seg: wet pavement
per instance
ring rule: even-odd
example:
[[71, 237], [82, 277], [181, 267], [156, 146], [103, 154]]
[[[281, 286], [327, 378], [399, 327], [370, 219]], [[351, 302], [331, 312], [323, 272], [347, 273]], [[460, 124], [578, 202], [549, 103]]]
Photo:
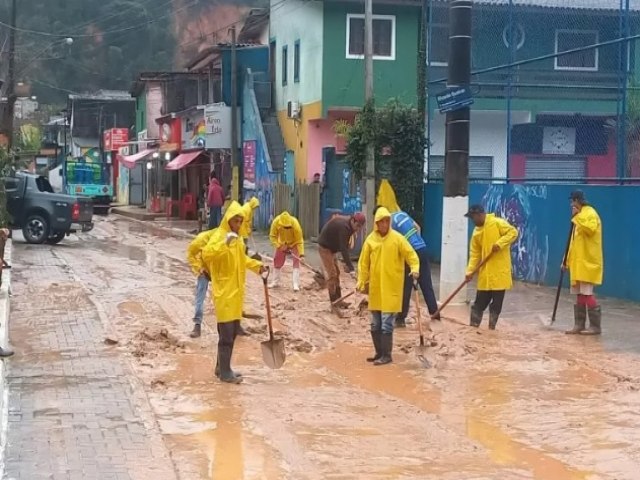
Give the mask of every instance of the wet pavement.
[[[417, 340], [414, 324], [395, 333], [393, 365], [375, 368], [363, 360], [370, 352], [367, 315], [352, 308], [345, 319], [330, 315], [325, 292], [316, 288], [310, 272], [303, 272], [304, 290], [296, 295], [289, 288], [290, 267], [285, 267], [282, 288], [271, 291], [277, 335], [286, 340], [288, 357], [282, 370], [271, 371], [262, 364], [259, 342], [266, 339], [264, 320], [242, 320], [253, 336], [239, 339], [234, 365], [246, 378], [240, 386], [220, 385], [213, 375], [216, 342], [214, 312], [207, 302], [203, 338], [190, 340], [194, 280], [184, 259], [188, 237], [157, 222], [146, 224], [109, 217], [99, 221], [94, 231], [81, 237], [71, 237], [57, 246], [28, 246], [14, 241], [13, 297], [10, 338], [18, 353], [8, 364], [9, 413], [4, 478], [195, 479], [541, 479], [635, 479], [640, 461], [640, 326], [640, 307], [619, 301], [603, 301], [605, 335], [601, 338], [567, 337], [560, 331], [571, 323], [571, 298], [563, 295], [556, 327], [543, 329], [538, 318], [550, 316], [554, 290], [520, 285], [508, 294], [503, 317], [496, 332], [466, 328], [467, 305], [447, 309], [448, 320], [432, 323], [431, 369], [422, 368], [411, 351]], [[259, 277], [249, 275], [245, 311], [264, 315], [264, 300]], [[257, 236], [258, 251], [267, 252], [266, 238]], [[308, 262], [318, 265], [312, 245], [308, 245]], [[353, 287], [353, 279], [343, 278], [345, 291]]]

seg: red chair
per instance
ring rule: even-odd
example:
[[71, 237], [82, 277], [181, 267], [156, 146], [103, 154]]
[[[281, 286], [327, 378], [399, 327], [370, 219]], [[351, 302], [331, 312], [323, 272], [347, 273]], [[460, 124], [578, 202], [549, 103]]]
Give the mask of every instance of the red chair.
[[173, 213], [174, 207], [178, 207], [179, 211], [180, 209], [180, 205], [179, 201], [170, 199], [166, 199], [166, 218], [169, 219], [173, 217]]
[[180, 204], [180, 218], [184, 220], [188, 219], [191, 214], [193, 219], [197, 219], [197, 204], [195, 195], [191, 193], [186, 193], [183, 197]]

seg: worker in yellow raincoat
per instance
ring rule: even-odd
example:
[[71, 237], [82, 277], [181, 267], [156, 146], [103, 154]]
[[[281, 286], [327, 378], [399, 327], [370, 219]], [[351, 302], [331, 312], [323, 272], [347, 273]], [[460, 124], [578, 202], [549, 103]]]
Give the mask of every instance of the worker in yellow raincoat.
[[201, 326], [203, 318], [203, 306], [211, 279], [202, 259], [202, 251], [209, 241], [216, 230], [217, 229], [210, 229], [199, 234], [190, 243], [187, 250], [187, 259], [191, 267], [192, 271], [197, 278], [196, 285], [195, 301], [194, 326], [193, 330], [190, 334], [191, 338], [197, 338], [201, 336]]
[[[602, 284], [603, 274], [602, 227], [601, 220], [596, 210], [588, 204], [583, 191], [573, 191], [570, 196], [572, 215], [572, 222], [574, 227], [566, 265], [570, 273], [571, 293], [577, 295], [577, 301], [574, 307], [574, 327], [567, 334], [597, 335], [601, 334], [601, 307], [597, 302], [594, 293], [594, 287]], [[587, 315], [589, 320], [589, 328], [585, 329]]]
[[293, 259], [293, 288], [296, 292], [300, 290], [300, 260], [304, 258], [304, 241], [302, 229], [298, 220], [286, 211], [284, 211], [274, 219], [271, 225], [269, 238], [272, 244], [275, 248], [274, 259], [274, 267], [275, 271], [269, 287], [273, 288], [278, 286], [280, 278], [280, 272], [286, 260], [286, 255], [292, 255]]
[[489, 260], [479, 270], [476, 299], [471, 308], [470, 326], [479, 328], [485, 310], [489, 306], [489, 329], [495, 330], [501, 312], [506, 291], [512, 287], [512, 271], [510, 247], [518, 237], [518, 230], [503, 219], [491, 214], [487, 214], [481, 205], [472, 205], [466, 215], [475, 225], [470, 244], [470, 252], [465, 281], [470, 282], [473, 277], [473, 273], [483, 260], [490, 256]]
[[391, 229], [391, 214], [386, 208], [381, 207], [376, 210], [374, 221], [374, 230], [366, 239], [363, 246], [358, 265], [357, 290], [363, 292], [368, 292], [368, 307], [371, 313], [371, 335], [376, 354], [367, 360], [379, 366], [392, 362], [393, 330], [395, 316], [402, 310], [403, 290], [405, 271], [405, 263], [409, 265], [412, 280], [416, 282], [419, 276], [420, 264], [418, 256], [407, 240], [399, 233]]
[[218, 345], [218, 361], [216, 367], [216, 374], [222, 382], [233, 383], [238, 383], [242, 382], [242, 377], [231, 370], [231, 360], [235, 339], [239, 333], [244, 297], [246, 269], [249, 269], [261, 275], [268, 270], [258, 261], [250, 258], [246, 255], [244, 243], [239, 234], [244, 218], [241, 206], [233, 200], [226, 211], [221, 223], [202, 252], [202, 260], [212, 279], [213, 301], [215, 307], [217, 320], [217, 328], [219, 336]]
[[259, 199], [254, 196], [247, 201], [241, 206], [244, 216], [244, 220], [241, 229], [239, 233], [245, 243], [248, 253], [248, 243], [249, 237], [252, 235], [253, 219], [254, 212], [260, 205]]

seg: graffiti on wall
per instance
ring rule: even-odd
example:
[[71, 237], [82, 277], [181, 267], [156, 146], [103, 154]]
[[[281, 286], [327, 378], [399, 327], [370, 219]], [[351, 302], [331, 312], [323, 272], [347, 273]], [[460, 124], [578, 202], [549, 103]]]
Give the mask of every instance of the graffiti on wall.
[[355, 180], [354, 176], [349, 169], [345, 168], [343, 171], [342, 180], [343, 202], [343, 213], [352, 213], [361, 211], [362, 207], [360, 185]]
[[117, 200], [120, 204], [127, 205], [129, 204], [129, 180], [130, 170], [121, 164], [118, 166], [119, 170], [117, 189], [116, 196], [117, 194]]
[[519, 236], [511, 251], [514, 277], [518, 280], [534, 283], [543, 283], [546, 277], [549, 254], [549, 236], [540, 234], [533, 215], [535, 202], [547, 200], [547, 187], [543, 185], [530, 186], [520, 185], [490, 185], [482, 199], [482, 203], [488, 212], [492, 212], [508, 221], [518, 229]]

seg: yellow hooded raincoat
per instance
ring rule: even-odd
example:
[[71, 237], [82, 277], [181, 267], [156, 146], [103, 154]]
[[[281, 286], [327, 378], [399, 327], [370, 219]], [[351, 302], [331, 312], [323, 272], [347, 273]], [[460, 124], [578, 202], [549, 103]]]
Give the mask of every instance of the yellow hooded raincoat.
[[209, 241], [217, 229], [212, 229], [199, 233], [189, 245], [187, 251], [187, 259], [191, 267], [192, 271], [196, 276], [200, 275], [201, 271], [206, 268], [202, 260], [202, 251]]
[[302, 229], [297, 219], [291, 215], [286, 210], [273, 220], [270, 230], [270, 240], [276, 249], [278, 249], [283, 246], [286, 246], [291, 248], [297, 246], [299, 255], [304, 255], [304, 242]]
[[221, 323], [229, 322], [241, 319], [244, 297], [246, 269], [259, 273], [262, 263], [246, 256], [244, 243], [241, 237], [235, 239], [227, 246], [226, 241], [227, 234], [231, 231], [229, 224], [230, 219], [238, 215], [242, 216], [242, 207], [234, 200], [229, 206], [219, 226], [202, 252], [202, 259], [212, 279], [213, 302], [215, 307], [217, 321]]
[[507, 290], [511, 288], [513, 283], [510, 246], [515, 242], [518, 236], [518, 230], [506, 221], [492, 214], [487, 214], [485, 224], [481, 227], [475, 227], [470, 244], [470, 256], [467, 268], [467, 274], [471, 274], [480, 262], [490, 254], [493, 246], [497, 244], [500, 248], [499, 252], [494, 253], [491, 258], [479, 271], [477, 289], [484, 291], [492, 291]]
[[252, 233], [253, 219], [254, 210], [260, 206], [259, 200], [254, 196], [242, 205], [242, 209], [244, 216], [244, 220], [240, 230], [239, 235], [245, 239], [249, 237]]
[[383, 179], [380, 184], [378, 192], [377, 201], [377, 205], [385, 208], [391, 213], [393, 213], [401, 210], [401, 209], [397, 202], [395, 193], [389, 181], [385, 179]]
[[570, 274], [571, 285], [575, 285], [579, 282], [590, 283], [596, 285], [601, 285], [603, 277], [602, 225], [599, 215], [593, 207], [589, 206], [583, 206], [580, 212], [573, 217], [574, 231], [570, 246], [567, 264]]
[[[366, 239], [359, 259], [357, 289], [362, 290], [369, 283], [369, 310], [387, 313], [396, 313], [402, 311], [402, 302], [404, 281], [412, 281], [408, 278], [405, 279], [405, 263], [408, 264], [412, 273], [418, 273], [420, 268], [419, 258], [407, 240], [399, 233], [390, 229], [386, 236], [381, 236], [375, 223], [373, 231]], [[375, 222], [391, 216], [388, 210], [383, 207], [377, 210], [375, 217]]]

